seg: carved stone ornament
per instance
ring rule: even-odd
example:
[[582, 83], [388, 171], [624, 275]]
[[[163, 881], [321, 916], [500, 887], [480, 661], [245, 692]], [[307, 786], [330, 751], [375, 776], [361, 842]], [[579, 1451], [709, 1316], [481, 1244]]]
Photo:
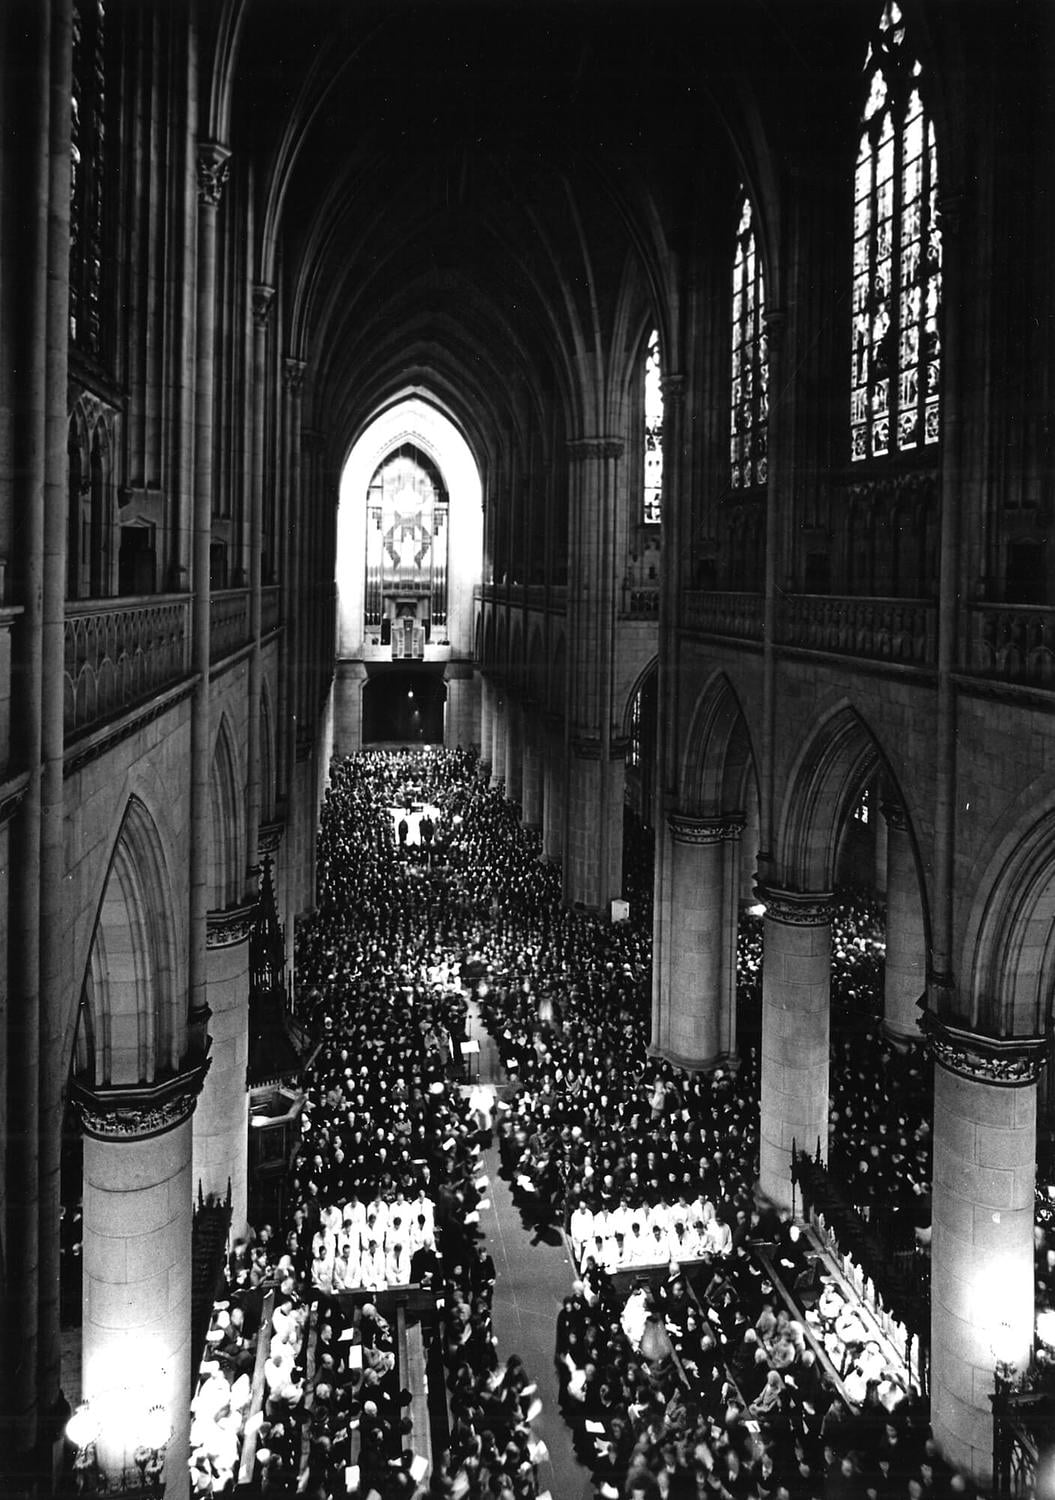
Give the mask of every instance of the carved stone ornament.
[[677, 813], [669, 813], [667, 819], [674, 840], [681, 844], [705, 846], [725, 841], [732, 841], [740, 838], [744, 824], [743, 818], [732, 815], [711, 818], [699, 817]]
[[258, 858], [262, 859], [268, 855], [274, 855], [278, 850], [284, 831], [284, 824], [279, 821], [261, 825], [258, 830]]
[[[286, 389], [292, 394], [299, 394], [302, 388], [306, 369], [306, 362], [292, 357], [286, 357], [283, 362], [283, 376]], [[305, 430], [304, 436], [308, 437], [309, 433]]]
[[266, 326], [269, 320], [276, 290], [271, 286], [261, 284], [253, 287], [252, 294], [252, 312], [254, 321], [257, 326], [262, 328]]
[[1036, 1083], [1046, 1063], [1049, 1039], [1039, 1036], [998, 1038], [971, 1031], [942, 1021], [926, 1010], [921, 1017], [921, 1027], [935, 1061], [947, 1071], [959, 1077], [993, 1086], [1015, 1088], [1030, 1086]]
[[207, 142], [199, 146], [197, 162], [199, 200], [202, 204], [218, 208], [229, 173], [230, 153], [229, 149], [215, 142]]
[[881, 810], [890, 830], [901, 833], [908, 833], [909, 826], [907, 814], [903, 806], [899, 804], [890, 802], [882, 802]]
[[571, 460], [580, 462], [592, 459], [615, 459], [622, 456], [624, 445], [622, 439], [604, 436], [580, 438], [567, 443], [568, 456]]
[[684, 401], [686, 393], [686, 377], [678, 372], [661, 376], [660, 387], [665, 407], [672, 407], [680, 404]]
[[799, 893], [776, 888], [758, 886], [758, 899], [766, 905], [766, 916], [785, 925], [798, 926], [820, 926], [829, 924], [832, 918], [833, 894], [829, 892], [813, 893]]
[[141, 1140], [166, 1133], [187, 1119], [192, 1113], [210, 1064], [210, 1059], [203, 1059], [200, 1063], [158, 1084], [124, 1087], [106, 1087], [92, 1088], [75, 1080], [71, 1083], [70, 1096], [85, 1134], [100, 1140]]
[[206, 920], [206, 945], [208, 949], [235, 946], [248, 938], [258, 913], [258, 904], [255, 900], [242, 906], [208, 912]]

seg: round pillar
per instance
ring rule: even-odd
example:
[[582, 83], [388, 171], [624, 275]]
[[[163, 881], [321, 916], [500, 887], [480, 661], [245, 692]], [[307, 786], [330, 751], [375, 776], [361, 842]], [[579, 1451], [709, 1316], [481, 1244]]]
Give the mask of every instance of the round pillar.
[[547, 727], [543, 752], [544, 768], [543, 844], [542, 855], [545, 860], [558, 863], [562, 856], [565, 789], [563, 772], [564, 768], [562, 729], [559, 723]]
[[580, 904], [591, 910], [604, 912], [612, 899], [620, 896], [622, 885], [622, 843], [625, 778], [625, 761], [622, 754], [609, 754], [599, 740], [578, 738], [572, 741], [567, 798], [567, 845], [564, 851], [564, 895], [569, 904]]
[[492, 789], [500, 790], [504, 789], [506, 774], [507, 721], [507, 701], [505, 695], [496, 688], [494, 692], [493, 709], [491, 720], [491, 751], [490, 758], [491, 766], [490, 785]]
[[986, 1487], [992, 1472], [992, 1425], [990, 1401], [998, 1363], [1009, 1380], [1026, 1367], [1032, 1346], [1034, 1317], [1033, 1235], [1036, 1140], [1036, 1084], [1046, 1047], [1043, 1037], [999, 1040], [947, 1026], [928, 1014], [925, 1023], [935, 1060], [932, 1235], [931, 1248], [931, 1424], [943, 1455]]
[[202, 1089], [193, 1125], [195, 1192], [199, 1187], [204, 1197], [223, 1202], [230, 1188], [232, 1235], [243, 1234], [247, 1221], [249, 1097], [246, 1083], [249, 1043], [249, 934], [258, 908], [256, 902], [230, 911], [209, 913], [207, 927], [207, 958], [211, 1068]]
[[926, 990], [926, 941], [921, 900], [914, 855], [905, 814], [900, 808], [885, 807], [887, 904], [884, 997], [884, 1026], [895, 1041], [918, 1036], [920, 1011], [917, 1003]]
[[507, 738], [505, 764], [505, 787], [507, 799], [518, 805], [522, 802], [523, 769], [523, 716], [519, 703], [509, 696], [506, 701]]
[[831, 909], [831, 894], [802, 894], [765, 888], [760, 895], [765, 904], [762, 992], [762, 1018], [760, 1184], [762, 1192], [779, 1207], [790, 1207], [792, 1195], [791, 1168], [792, 1144], [813, 1156], [819, 1144], [822, 1161], [827, 1159], [829, 1073]]
[[82, 1394], [97, 1429], [96, 1457], [112, 1489], [137, 1481], [133, 1453], [151, 1431], [156, 1442], [167, 1433], [164, 1461], [165, 1500], [183, 1500], [188, 1490], [189, 1396], [191, 1383], [192, 1113], [205, 1066], [158, 1085], [140, 1089], [73, 1090], [84, 1132]]
[[665, 963], [659, 1004], [661, 1013], [657, 1035], [664, 1039], [658, 1049], [672, 1061], [691, 1070], [712, 1066], [729, 1053], [735, 998], [735, 963], [730, 973], [728, 965], [730, 919], [734, 930], [738, 895], [735, 876], [729, 882], [729, 842], [739, 838], [740, 823], [672, 814], [668, 818], [671, 840], [671, 887], [666, 919], [670, 926], [664, 936]]
[[542, 785], [543, 775], [537, 730], [531, 719], [532, 710], [530, 704], [522, 713], [523, 731], [521, 765], [521, 821], [526, 828], [539, 828], [542, 816]]
[[445, 674], [447, 696], [444, 726], [444, 743], [447, 750], [466, 749], [478, 742], [478, 731], [475, 723], [477, 710], [477, 691], [472, 670], [469, 666], [448, 665]]
[[491, 767], [493, 729], [492, 725], [495, 708], [495, 690], [489, 679], [481, 673], [480, 682], [480, 757], [481, 769], [489, 774]]

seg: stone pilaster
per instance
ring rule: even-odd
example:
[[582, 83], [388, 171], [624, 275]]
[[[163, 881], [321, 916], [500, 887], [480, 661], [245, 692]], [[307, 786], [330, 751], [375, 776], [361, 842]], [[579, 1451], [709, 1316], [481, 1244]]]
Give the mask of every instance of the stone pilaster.
[[480, 675], [480, 761], [482, 770], [490, 775], [492, 761], [493, 721], [495, 710], [495, 687], [486, 675]]
[[503, 690], [495, 686], [493, 690], [492, 703], [490, 760], [491, 767], [490, 785], [493, 790], [504, 790], [506, 776], [507, 718], [507, 696]]
[[248, 584], [250, 592], [250, 623], [249, 694], [246, 738], [247, 784], [247, 840], [248, 862], [246, 896], [251, 896], [255, 890], [255, 861], [253, 857], [262, 802], [260, 736], [262, 677], [261, 635], [262, 611], [262, 544], [264, 505], [264, 419], [267, 372], [267, 332], [274, 295], [274, 287], [259, 285], [253, 288], [252, 301], [254, 334], [251, 468], [243, 550], [247, 563]]
[[207, 1069], [207, 1062], [150, 1087], [94, 1090], [75, 1084], [70, 1092], [84, 1132], [82, 1392], [101, 1429], [96, 1452], [103, 1473], [115, 1483], [136, 1473], [132, 1456], [146, 1411], [159, 1406], [168, 1416], [170, 1432], [164, 1472], [166, 1500], [182, 1500], [188, 1489], [190, 1357], [191, 1352], [192, 1112]]
[[506, 700], [507, 741], [506, 745], [505, 778], [505, 790], [507, 798], [515, 804], [520, 805], [522, 800], [523, 780], [523, 715], [519, 701], [510, 694]]
[[763, 887], [759, 893], [767, 908], [764, 921], [760, 1171], [760, 1188], [776, 1205], [789, 1208], [792, 1196], [790, 1171], [792, 1143], [813, 1155], [819, 1144], [822, 1160], [827, 1158], [829, 1077], [831, 893], [804, 894]]
[[653, 1050], [682, 1066], [697, 1069], [712, 1066], [735, 1051], [735, 939], [738, 904], [737, 847], [743, 825], [741, 818], [705, 819], [674, 813], [668, 815], [671, 873], [668, 928], [664, 935], [665, 961], [654, 1013]]
[[916, 1004], [925, 991], [927, 959], [925, 930], [915, 860], [904, 809], [888, 804], [883, 809], [886, 828], [887, 917], [884, 993], [884, 1024], [893, 1039], [903, 1041], [919, 1035], [919, 1010]]
[[923, 1023], [935, 1061], [932, 1237], [931, 1250], [931, 1423], [944, 1456], [986, 1485], [991, 1477], [992, 1449], [991, 1395], [997, 1361], [1025, 1369], [1032, 1345], [1034, 1312], [1033, 1243], [1037, 1081], [1048, 1048], [1044, 1037], [996, 1039], [943, 1023], [929, 1012]]

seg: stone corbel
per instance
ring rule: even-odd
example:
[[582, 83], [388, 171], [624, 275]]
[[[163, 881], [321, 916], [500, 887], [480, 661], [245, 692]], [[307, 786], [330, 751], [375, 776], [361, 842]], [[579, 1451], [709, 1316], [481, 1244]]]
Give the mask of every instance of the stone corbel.
[[744, 825], [744, 817], [738, 813], [717, 817], [700, 817], [671, 811], [667, 816], [668, 826], [675, 842], [698, 846], [709, 845], [740, 839]]
[[224, 186], [228, 178], [231, 152], [228, 148], [216, 142], [207, 141], [199, 144], [197, 162], [199, 203], [215, 208], [219, 206]]

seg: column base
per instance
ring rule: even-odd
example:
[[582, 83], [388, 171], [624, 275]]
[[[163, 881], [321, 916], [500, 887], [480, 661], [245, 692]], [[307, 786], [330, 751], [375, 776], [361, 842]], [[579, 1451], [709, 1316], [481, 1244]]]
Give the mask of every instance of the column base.
[[649, 1056], [666, 1062], [689, 1073], [712, 1073], [720, 1069], [735, 1075], [740, 1065], [740, 1059], [736, 1053], [721, 1052], [703, 1060], [683, 1055], [672, 1049], [650, 1044], [647, 1050]]

